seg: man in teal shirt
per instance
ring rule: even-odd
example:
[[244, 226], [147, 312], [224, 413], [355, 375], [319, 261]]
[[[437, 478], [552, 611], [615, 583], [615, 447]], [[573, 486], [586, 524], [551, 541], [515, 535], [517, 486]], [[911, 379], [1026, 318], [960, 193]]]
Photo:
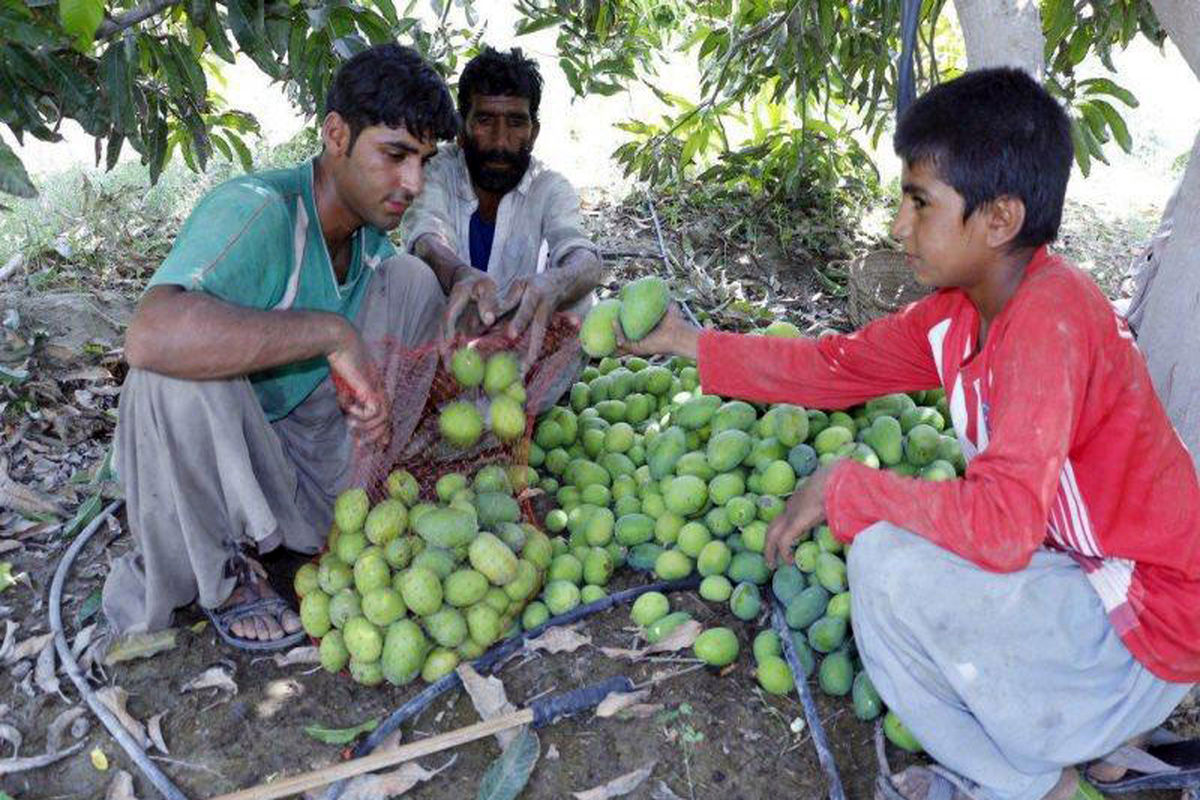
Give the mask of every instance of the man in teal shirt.
[[[125, 485], [130, 527], [138, 547], [115, 561], [104, 587], [105, 614], [117, 632], [154, 630], [169, 625], [173, 610], [197, 599], [224, 638], [240, 646], [265, 648], [292, 644], [302, 635], [297, 615], [270, 587], [254, 555], [280, 546], [310, 554], [320, 547], [330, 524], [332, 501], [348, 480], [352, 446], [386, 447], [392, 412], [372, 359], [370, 345], [386, 338], [411, 347], [436, 337], [446, 301], [436, 278], [421, 261], [395, 252], [386, 236], [423, 188], [423, 169], [438, 141], [454, 137], [458, 127], [453, 102], [441, 77], [411, 49], [385, 44], [362, 52], [341, 67], [329, 92], [321, 133], [324, 148], [316, 158], [295, 168], [241, 176], [218, 187], [198, 203], [146, 291], [127, 333], [125, 353], [131, 370], [123, 388], [116, 439], [116, 467]], [[349, 390], [336, 392], [331, 369]]]

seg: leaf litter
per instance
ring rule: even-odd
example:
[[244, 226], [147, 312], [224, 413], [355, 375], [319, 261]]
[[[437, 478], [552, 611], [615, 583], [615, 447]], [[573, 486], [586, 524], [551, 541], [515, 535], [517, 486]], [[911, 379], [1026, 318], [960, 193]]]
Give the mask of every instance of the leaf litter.
[[649, 777], [657, 762], [651, 762], [641, 768], [617, 777], [606, 783], [581, 792], [574, 792], [573, 797], [577, 800], [609, 800], [627, 795], [642, 785]]

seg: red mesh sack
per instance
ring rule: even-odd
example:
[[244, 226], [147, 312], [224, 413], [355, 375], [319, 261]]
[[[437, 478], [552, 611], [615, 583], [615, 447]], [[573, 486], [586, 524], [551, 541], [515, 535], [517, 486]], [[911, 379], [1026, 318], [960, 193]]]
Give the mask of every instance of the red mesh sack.
[[[576, 326], [566, 314], [556, 313], [546, 331], [538, 358], [524, 376], [526, 425], [524, 437], [504, 444], [486, 429], [478, 442], [468, 449], [457, 448], [442, 440], [439, 429], [439, 413], [448, 402], [473, 401], [486, 421], [489, 398], [481, 388], [462, 389], [440, 359], [437, 340], [409, 349], [392, 340], [372, 345], [386, 392], [391, 399], [392, 433], [388, 447], [371, 449], [356, 444], [350, 485], [364, 487], [374, 503], [386, 496], [385, 480], [393, 470], [406, 469], [418, 480], [424, 498], [433, 499], [436, 480], [448, 472], [458, 472], [468, 476], [489, 463], [527, 464], [533, 420], [556, 403], [576, 380], [586, 359], [579, 344]], [[528, 346], [528, 331], [516, 338], [508, 337], [500, 325], [483, 337], [457, 336], [452, 343], [455, 348], [470, 344], [485, 358], [501, 350], [513, 351], [520, 359]]]

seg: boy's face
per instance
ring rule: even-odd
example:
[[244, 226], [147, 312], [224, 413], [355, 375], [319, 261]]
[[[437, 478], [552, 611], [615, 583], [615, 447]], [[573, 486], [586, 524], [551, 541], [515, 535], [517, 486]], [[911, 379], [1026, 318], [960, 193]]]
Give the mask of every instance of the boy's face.
[[362, 130], [351, 145], [349, 141], [349, 126], [335, 114], [331, 114], [324, 130], [325, 145], [331, 156], [339, 195], [348, 208], [365, 222], [382, 230], [393, 229], [423, 188], [424, 166], [436, 152], [436, 143], [417, 138], [403, 126], [372, 125]]
[[963, 220], [964, 200], [951, 186], [941, 180], [933, 163], [927, 161], [913, 164], [904, 163], [901, 176], [902, 188], [901, 204], [891, 228], [892, 236], [901, 242], [916, 280], [923, 285], [937, 288], [954, 287], [968, 289], [980, 282], [993, 251], [988, 245], [986, 207], [977, 208], [967, 220]]

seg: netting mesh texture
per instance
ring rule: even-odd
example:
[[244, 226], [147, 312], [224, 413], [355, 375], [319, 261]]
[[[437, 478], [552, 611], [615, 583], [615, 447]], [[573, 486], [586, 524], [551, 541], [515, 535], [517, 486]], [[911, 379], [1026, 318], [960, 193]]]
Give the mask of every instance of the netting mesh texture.
[[[454, 471], [469, 476], [486, 464], [527, 464], [534, 419], [555, 404], [576, 380], [585, 361], [577, 336], [577, 329], [566, 314], [556, 314], [548, 327], [537, 359], [524, 376], [526, 423], [525, 435], [506, 444], [486, 429], [477, 444], [462, 450], [442, 440], [438, 426], [441, 408], [454, 401], [472, 402], [486, 421], [490, 399], [481, 388], [462, 389], [439, 357], [439, 342], [433, 341], [412, 349], [390, 340], [370, 344], [391, 403], [392, 426], [390, 444], [385, 448], [354, 447], [351, 486], [366, 488], [374, 503], [386, 497], [385, 480], [393, 470], [406, 469], [417, 479], [425, 499], [434, 499], [434, 485], [440, 476]], [[452, 343], [454, 348], [470, 345], [485, 359], [498, 351], [510, 350], [520, 359], [528, 345], [528, 330], [519, 337], [509, 338], [498, 325], [489, 335], [475, 338], [460, 334]]]

